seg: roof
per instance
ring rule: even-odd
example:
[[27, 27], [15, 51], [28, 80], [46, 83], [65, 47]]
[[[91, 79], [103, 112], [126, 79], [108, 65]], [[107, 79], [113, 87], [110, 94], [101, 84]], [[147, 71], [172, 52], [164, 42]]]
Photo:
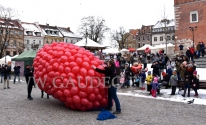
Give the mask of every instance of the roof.
[[81, 36], [74, 34], [71, 30], [70, 32], [70, 28], [68, 28], [58, 27], [59, 31], [61, 32], [64, 37], [68, 37], [77, 38], [83, 38]]
[[36, 56], [36, 50], [27, 50], [29, 51], [25, 51], [18, 56], [12, 59], [12, 61], [22, 61], [33, 60]]
[[[44, 35], [49, 36], [54, 36], [63, 37], [61, 33], [58, 33], [58, 35], [53, 32], [59, 32], [59, 28], [58, 30], [57, 26], [41, 25], [39, 25], [42, 30]], [[48, 34], [46, 33], [47, 29], [48, 31], [52, 31], [52, 34]]]
[[23, 30], [23, 27], [22, 26], [18, 20], [9, 20], [5, 21], [5, 19], [1, 18], [0, 19], [0, 25], [4, 26], [6, 21], [7, 22], [8, 22], [7, 26], [10, 28], [14, 28]]
[[21, 22], [23, 23], [21, 23], [23, 28], [24, 28], [24, 35], [29, 35], [25, 32], [30, 31], [34, 32], [33, 33], [33, 36], [36, 36], [35, 32], [40, 32], [41, 33], [41, 37], [42, 35], [43, 37], [42, 32], [34, 23]]
[[139, 31], [139, 29], [134, 29], [129, 32], [129, 33], [133, 35], [136, 35]]
[[[105, 46], [104, 45], [100, 45], [100, 44], [95, 42], [92, 40], [88, 38], [87, 39], [85, 38], [79, 41], [80, 42], [75, 43], [75, 45], [83, 47], [92, 47], [101, 48], [105, 48]], [[86, 43], [86, 41], [87, 41], [87, 42]]]
[[[165, 22], [159, 21], [153, 26], [153, 29], [158, 28], [166, 27], [165, 26]], [[174, 27], [175, 25], [175, 21], [176, 20], [173, 19], [169, 20], [166, 26], [167, 27]]]

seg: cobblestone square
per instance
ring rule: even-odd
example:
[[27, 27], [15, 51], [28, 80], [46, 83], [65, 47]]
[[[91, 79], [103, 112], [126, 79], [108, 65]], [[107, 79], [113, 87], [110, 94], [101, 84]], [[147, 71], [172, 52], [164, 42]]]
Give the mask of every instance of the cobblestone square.
[[[191, 105], [178, 102], [174, 102], [161, 100], [151, 99], [119, 95], [120, 100], [122, 108], [122, 113], [118, 115], [116, 119], [101, 121], [96, 120], [97, 116], [100, 111], [81, 112], [77, 111], [73, 111], [69, 109], [63, 104], [57, 100], [50, 96], [50, 99], [46, 99], [46, 95], [44, 98], [41, 98], [41, 91], [37, 88], [33, 88], [32, 94], [33, 100], [31, 101], [27, 99], [27, 93], [26, 84], [24, 80], [21, 84], [13, 84], [13, 81], [11, 79], [10, 84], [11, 89], [3, 89], [3, 83], [0, 83], [0, 108], [1, 106], [0, 115], [0, 125], [44, 125], [48, 124], [57, 125], [57, 124], [62, 125], [117, 125], [204, 125], [206, 117], [206, 110], [205, 106], [201, 105]], [[113, 111], [115, 110], [113, 106]]]

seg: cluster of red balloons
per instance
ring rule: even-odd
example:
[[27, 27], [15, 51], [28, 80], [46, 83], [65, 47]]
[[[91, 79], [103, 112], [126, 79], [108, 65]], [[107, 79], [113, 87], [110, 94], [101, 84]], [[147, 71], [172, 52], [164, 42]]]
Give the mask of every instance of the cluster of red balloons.
[[133, 65], [131, 68], [132, 72], [136, 74], [138, 74], [142, 69], [142, 65], [140, 64], [136, 64], [138, 65]]
[[151, 52], [151, 50], [148, 46], [145, 50], [145, 54], [146, 52], [147, 54]]
[[104, 85], [103, 79], [103, 75], [98, 73], [93, 70], [91, 66], [93, 65], [100, 69], [105, 69], [101, 64], [104, 62], [98, 58], [94, 56], [94, 54], [89, 51], [79, 47], [72, 44], [68, 44], [63, 42], [58, 43], [54, 42], [50, 45], [46, 45], [41, 49], [37, 53], [36, 57], [33, 64], [34, 68], [34, 76], [36, 81], [39, 88], [55, 98], [62, 102], [68, 107], [74, 110], [79, 110], [84, 111], [89, 110], [93, 110], [106, 107], [108, 103], [107, 102], [107, 89]]

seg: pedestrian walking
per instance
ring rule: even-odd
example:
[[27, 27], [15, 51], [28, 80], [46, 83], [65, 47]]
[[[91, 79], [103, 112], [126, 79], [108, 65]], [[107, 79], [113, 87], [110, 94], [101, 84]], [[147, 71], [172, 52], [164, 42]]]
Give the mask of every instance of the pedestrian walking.
[[30, 100], [34, 100], [33, 99], [31, 96], [32, 88], [34, 85], [33, 72], [30, 67], [29, 65], [26, 65], [25, 71], [24, 72], [27, 85], [28, 94], [27, 98]]
[[13, 67], [14, 71], [14, 83], [13, 83], [14, 85], [16, 81], [16, 77], [18, 77], [18, 83], [20, 83], [20, 71], [21, 67], [19, 65], [15, 65], [14, 69]]

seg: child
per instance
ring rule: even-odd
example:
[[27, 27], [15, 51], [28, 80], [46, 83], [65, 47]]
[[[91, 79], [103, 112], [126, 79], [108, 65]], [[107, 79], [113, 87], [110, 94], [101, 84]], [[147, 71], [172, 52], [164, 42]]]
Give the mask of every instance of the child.
[[170, 82], [172, 89], [171, 95], [175, 95], [176, 89], [176, 87], [178, 83], [178, 78], [176, 74], [176, 71], [173, 71], [173, 74], [170, 79]]
[[154, 77], [154, 79], [152, 83], [151, 82], [152, 87], [152, 91], [151, 89], [152, 95], [154, 97], [156, 97], [156, 93], [159, 86], [158, 79], [157, 77]]
[[146, 77], [145, 71], [143, 69], [139, 75], [139, 82], [141, 85], [141, 90], [145, 90], [145, 86], [144, 85]]
[[197, 75], [197, 71], [194, 71], [193, 74], [192, 86], [193, 85], [192, 87], [195, 92], [195, 95], [193, 95], [197, 97], [198, 96], [198, 92], [197, 91], [199, 88], [199, 75]]
[[150, 93], [150, 96], [152, 94], [151, 91], [152, 85], [151, 84], [153, 77], [150, 70], [149, 72], [148, 70], [148, 76], [146, 77], [147, 87], [147, 91], [151, 92]]

